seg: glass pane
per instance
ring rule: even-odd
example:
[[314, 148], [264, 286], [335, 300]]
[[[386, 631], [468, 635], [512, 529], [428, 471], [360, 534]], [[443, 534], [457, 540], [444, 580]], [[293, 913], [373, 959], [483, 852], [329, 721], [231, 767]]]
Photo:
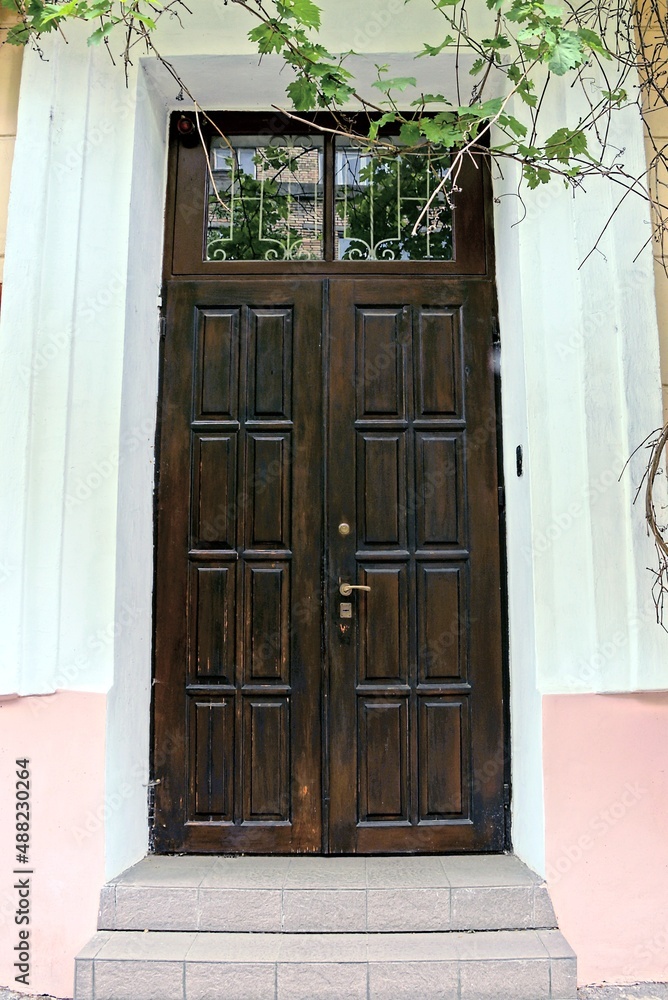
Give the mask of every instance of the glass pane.
[[213, 140], [210, 154], [211, 174], [209, 178], [206, 259], [211, 261], [240, 260], [264, 260], [273, 261], [323, 259], [323, 141], [318, 137], [256, 137], [233, 138], [229, 144], [219, 136]]
[[428, 151], [406, 152], [398, 156], [393, 150], [371, 152], [359, 146], [337, 144], [336, 161], [336, 181], [335, 258], [339, 260], [451, 260], [453, 256], [452, 234], [453, 214], [447, 197], [449, 189], [439, 192], [414, 236], [413, 231], [416, 221], [450, 165], [450, 155]]

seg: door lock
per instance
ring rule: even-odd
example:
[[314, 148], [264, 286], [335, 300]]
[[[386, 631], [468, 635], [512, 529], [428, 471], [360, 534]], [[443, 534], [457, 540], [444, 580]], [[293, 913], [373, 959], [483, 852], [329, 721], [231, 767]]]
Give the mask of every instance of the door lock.
[[354, 585], [347, 583], [341, 583], [339, 590], [341, 595], [345, 597], [352, 595], [353, 590], [369, 591], [372, 589], [368, 586], [364, 585]]

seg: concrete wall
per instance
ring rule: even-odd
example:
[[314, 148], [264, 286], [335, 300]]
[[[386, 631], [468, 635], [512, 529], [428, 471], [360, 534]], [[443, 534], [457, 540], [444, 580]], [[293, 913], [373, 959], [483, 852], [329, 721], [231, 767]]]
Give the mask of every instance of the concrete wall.
[[668, 730], [668, 694], [553, 696], [544, 698], [544, 735], [548, 881], [560, 926], [578, 955], [578, 975], [581, 983], [655, 981], [668, 981], [668, 865], [666, 861], [666, 830], [668, 823], [668, 774], [666, 768], [666, 734]]
[[[0, 876], [0, 983], [32, 994], [41, 993], [65, 997], [72, 997], [73, 959], [95, 929], [100, 887], [104, 880], [104, 828], [115, 802], [105, 802], [104, 774], [106, 705], [104, 696], [66, 692], [47, 697], [18, 699], [0, 703], [0, 780], [3, 791], [0, 851], [3, 860]], [[31, 808], [29, 866], [15, 863], [14, 795], [17, 759], [30, 758]], [[18, 904], [17, 879], [30, 877], [31, 918], [30, 929], [31, 971], [28, 988], [17, 986], [14, 948], [19, 942], [15, 914]], [[12, 869], [19, 869], [24, 874], [12, 875]]]

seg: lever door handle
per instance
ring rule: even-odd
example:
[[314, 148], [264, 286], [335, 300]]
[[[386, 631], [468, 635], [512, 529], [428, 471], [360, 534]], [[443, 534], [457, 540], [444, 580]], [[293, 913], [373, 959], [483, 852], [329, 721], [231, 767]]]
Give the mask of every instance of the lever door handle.
[[340, 594], [343, 596], [350, 596], [353, 590], [369, 591], [372, 589], [368, 586], [362, 585], [354, 585], [347, 583], [342, 583], [340, 586]]

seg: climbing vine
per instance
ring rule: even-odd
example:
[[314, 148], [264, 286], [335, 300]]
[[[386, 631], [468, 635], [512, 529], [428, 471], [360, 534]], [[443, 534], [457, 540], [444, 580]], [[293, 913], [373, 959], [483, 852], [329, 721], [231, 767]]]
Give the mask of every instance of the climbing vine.
[[[333, 54], [320, 41], [321, 10], [314, 0], [223, 0], [223, 6], [242, 8], [249, 16], [249, 35], [260, 55], [278, 53], [294, 73], [287, 87], [288, 106], [296, 113], [325, 108], [340, 118], [342, 131], [351, 134], [341, 109], [353, 106], [368, 113], [368, 129], [357, 137], [370, 144], [381, 142], [390, 125], [404, 147], [430, 146], [454, 151], [452, 179], [456, 179], [464, 155], [483, 156], [500, 163], [511, 160], [520, 163], [523, 181], [531, 189], [557, 178], [571, 187], [582, 187], [591, 174], [604, 174], [625, 191], [647, 196], [655, 208], [663, 209], [659, 164], [665, 157], [659, 143], [652, 144], [654, 158], [646, 177], [635, 177], [625, 170], [621, 155], [609, 142], [611, 115], [632, 103], [643, 114], [650, 93], [654, 103], [667, 101], [663, 68], [666, 57], [666, 21], [657, 0], [585, 0], [581, 3], [550, 3], [543, 0], [405, 0], [406, 5], [432, 12], [432, 37], [415, 59], [415, 76], [393, 76], [391, 67], [378, 65], [373, 97], [359, 92], [350, 64], [351, 53]], [[159, 23], [164, 18], [178, 18], [185, 28], [191, 11], [184, 0], [0, 0], [0, 5], [15, 12], [18, 21], [7, 33], [6, 42], [40, 47], [43, 36], [55, 31], [65, 34], [71, 21], [90, 23], [89, 45], [105, 45], [112, 59], [120, 58], [127, 69], [139, 52], [150, 52], [164, 63], [183, 92], [197, 104], [187, 85], [159, 52]], [[583, 105], [576, 121], [564, 122], [547, 136], [541, 129], [540, 113], [551, 85], [561, 76], [580, 89]], [[447, 51], [457, 52], [456, 95], [426, 92], [419, 80], [421, 62]], [[642, 83], [639, 89], [627, 80], [639, 57]], [[483, 31], [470, 28], [473, 12], [479, 25], [481, 9], [485, 12]]]

